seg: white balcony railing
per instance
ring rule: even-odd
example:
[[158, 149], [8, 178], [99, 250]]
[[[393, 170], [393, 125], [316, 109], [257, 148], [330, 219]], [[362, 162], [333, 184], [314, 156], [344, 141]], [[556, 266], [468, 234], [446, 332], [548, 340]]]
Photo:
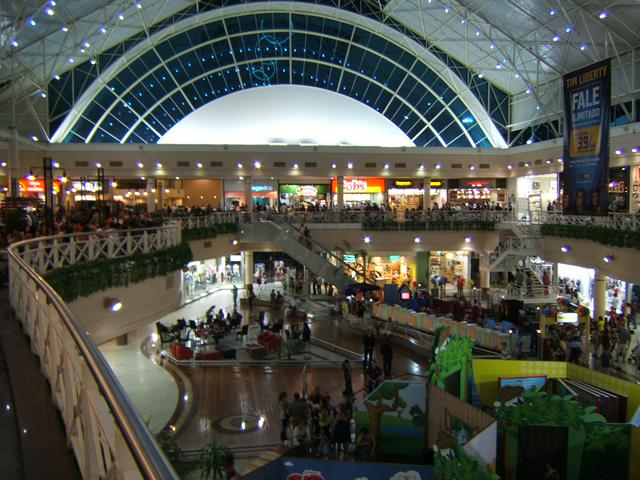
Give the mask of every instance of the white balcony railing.
[[66, 428], [67, 441], [73, 450], [82, 478], [179, 479], [98, 348], [63, 300], [39, 275], [54, 268], [102, 258], [112, 258], [159, 250], [178, 244], [182, 235], [178, 223], [164, 227], [76, 236], [39, 238], [16, 243], [9, 247], [10, 303], [30, 340], [33, 353], [39, 357], [42, 371], [50, 383], [53, 402], [59, 410]]

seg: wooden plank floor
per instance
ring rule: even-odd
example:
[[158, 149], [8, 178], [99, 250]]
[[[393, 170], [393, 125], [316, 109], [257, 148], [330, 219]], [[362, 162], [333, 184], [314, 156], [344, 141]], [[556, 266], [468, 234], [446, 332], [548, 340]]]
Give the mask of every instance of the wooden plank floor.
[[[22, 479], [52, 479], [71, 480], [79, 478], [72, 452], [67, 449], [65, 430], [57, 411], [52, 402], [48, 383], [40, 372], [38, 361], [31, 351], [28, 338], [23, 335], [20, 323], [10, 313], [9, 308], [8, 289], [4, 288], [0, 290], [0, 340], [5, 356], [13, 403], [11, 412], [7, 412], [3, 403], [2, 408], [2, 415], [15, 414], [19, 434], [18, 438], [9, 431], [3, 433], [3, 441], [9, 441], [13, 443], [11, 450], [6, 450], [7, 454], [14, 455], [19, 454], [22, 467]], [[11, 478], [6, 470], [1, 470], [0, 478]]]

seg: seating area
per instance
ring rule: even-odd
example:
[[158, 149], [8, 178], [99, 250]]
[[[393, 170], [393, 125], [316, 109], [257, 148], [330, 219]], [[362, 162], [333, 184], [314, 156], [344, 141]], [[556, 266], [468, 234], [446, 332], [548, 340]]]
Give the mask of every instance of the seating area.
[[282, 347], [282, 337], [275, 333], [271, 332], [263, 332], [257, 337], [258, 344], [264, 347], [268, 350], [276, 350]]

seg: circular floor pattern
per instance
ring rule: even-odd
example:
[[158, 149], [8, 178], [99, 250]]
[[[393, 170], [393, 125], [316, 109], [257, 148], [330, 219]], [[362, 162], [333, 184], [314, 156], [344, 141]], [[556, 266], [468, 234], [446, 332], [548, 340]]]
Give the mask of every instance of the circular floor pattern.
[[261, 430], [266, 426], [266, 420], [264, 417], [251, 414], [238, 414], [224, 417], [215, 420], [212, 425], [215, 429], [223, 433], [236, 434], [249, 433]]

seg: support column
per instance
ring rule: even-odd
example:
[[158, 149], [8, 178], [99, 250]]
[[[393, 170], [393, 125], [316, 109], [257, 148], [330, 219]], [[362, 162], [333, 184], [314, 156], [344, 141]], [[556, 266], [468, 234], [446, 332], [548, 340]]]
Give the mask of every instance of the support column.
[[164, 191], [165, 187], [164, 182], [163, 180], [158, 180], [156, 184], [156, 190], [158, 198], [158, 208], [163, 210], [164, 206], [165, 193]]
[[337, 211], [342, 211], [344, 208], [344, 177], [342, 176], [338, 176], [336, 180], [337, 182]]
[[423, 181], [423, 212], [428, 212], [431, 208], [430, 188], [431, 178], [429, 177], [425, 177]]
[[17, 137], [17, 130], [14, 128], [11, 129], [12, 136], [8, 139], [8, 155], [9, 171], [8, 184], [9, 190], [8, 194], [10, 197], [17, 198], [20, 196], [19, 184], [20, 172], [19, 153]]
[[253, 255], [253, 251], [244, 251], [244, 277], [246, 285], [252, 285], [254, 282], [254, 277], [253, 272], [254, 268]]
[[244, 177], [244, 191], [246, 210], [247, 212], [251, 212], [253, 211], [252, 192], [251, 187], [252, 181], [251, 177]]
[[604, 317], [606, 308], [606, 276], [602, 274], [596, 269], [594, 281], [594, 305], [592, 315], [596, 321], [600, 315]]
[[146, 182], [147, 204], [147, 212], [151, 213], [156, 211], [156, 203], [155, 199], [156, 199], [155, 187], [156, 181], [155, 183], [155, 178], [151, 177], [147, 177]]

